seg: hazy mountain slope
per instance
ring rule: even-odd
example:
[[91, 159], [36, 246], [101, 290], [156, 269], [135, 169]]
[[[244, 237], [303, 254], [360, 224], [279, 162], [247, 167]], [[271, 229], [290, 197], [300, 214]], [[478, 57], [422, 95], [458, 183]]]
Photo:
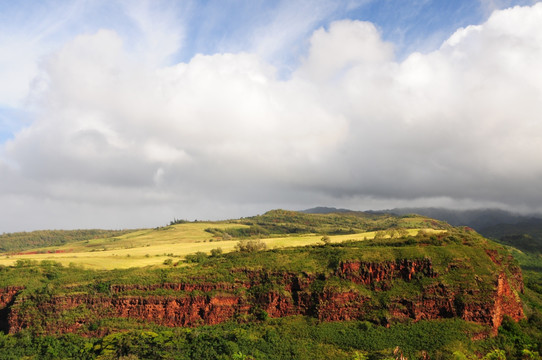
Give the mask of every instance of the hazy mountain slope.
[[497, 239], [504, 243], [525, 251], [537, 253], [542, 253], [542, 219], [536, 218], [532, 218], [512, 224], [498, 224], [486, 227], [480, 231], [484, 236]]
[[[453, 226], [469, 226], [485, 236], [496, 239], [505, 244], [513, 246], [525, 251], [534, 252], [542, 252], [542, 215], [538, 214], [528, 215], [522, 215], [499, 209], [490, 209], [456, 210], [440, 208], [420, 208], [396, 208], [388, 210], [376, 211], [369, 211], [364, 213], [382, 214], [384, 213], [402, 216], [409, 214], [417, 214], [442, 221], [444, 221]], [[302, 211], [308, 213], [328, 214], [335, 213], [363, 213], [344, 209], [338, 209], [330, 207], [318, 207]]]
[[[485, 209], [463, 210], [457, 210], [441, 208], [427, 207], [397, 208], [385, 210], [371, 211], [362, 212], [345, 209], [338, 209], [331, 207], [317, 207], [301, 211], [307, 213], [319, 214], [342, 213], [392, 214], [400, 216], [411, 214], [416, 214], [439, 220], [448, 222], [451, 226], [468, 226], [478, 230], [490, 226], [498, 224], [514, 224], [529, 219], [534, 216], [526, 216], [499, 209]], [[538, 217], [542, 218], [542, 214]]]
[[398, 215], [412, 214], [412, 213], [426, 216], [446, 222], [453, 226], [469, 226], [479, 231], [489, 226], [500, 224], [513, 224], [530, 218], [530, 216], [525, 216], [499, 209], [485, 209], [463, 210], [456, 210], [440, 208], [397, 208], [384, 211]]

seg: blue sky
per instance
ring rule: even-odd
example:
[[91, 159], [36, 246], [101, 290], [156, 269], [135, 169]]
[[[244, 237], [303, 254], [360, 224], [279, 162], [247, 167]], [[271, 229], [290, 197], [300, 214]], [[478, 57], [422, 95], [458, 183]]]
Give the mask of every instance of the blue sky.
[[532, 0], [345, 0], [221, 1], [0, 0], [0, 200], [10, 211], [0, 214], [0, 231], [40, 228], [154, 226], [173, 218], [223, 218], [250, 215], [277, 207], [299, 209], [321, 205], [364, 209], [424, 205], [464, 208], [497, 207], [526, 212], [542, 211], [542, 193], [538, 190], [542, 172], [542, 150], [542, 125], [539, 119], [542, 107], [542, 4]]
[[[528, 0], [485, 1], [465, 0], [450, 1], [442, 0], [423, 0], [405, 1], [401, 0], [301, 1], [241, 1], [237, 0], [211, 1], [149, 1], [145, 2], [113, 1], [41, 1], [0, 1], [0, 39], [5, 52], [15, 51], [15, 58], [0, 64], [6, 72], [19, 71], [21, 76], [14, 78], [20, 91], [9, 91], [9, 96], [0, 96], [0, 142], [4, 142], [27, 123], [19, 114], [24, 113], [23, 104], [28, 96], [27, 85], [32, 82], [41, 61], [68, 41], [78, 35], [95, 32], [102, 28], [114, 30], [123, 37], [125, 47], [137, 47], [144, 37], [144, 30], [134, 17], [131, 7], [139, 8], [143, 17], [152, 22], [161, 31], [170, 31], [179, 33], [177, 48], [162, 60], [169, 64], [189, 61], [196, 54], [236, 53], [256, 51], [279, 70], [281, 76], [286, 77], [297, 68], [307, 52], [308, 40], [315, 29], [328, 26], [333, 21], [344, 19], [362, 20], [374, 23], [381, 33], [384, 40], [394, 44], [395, 56], [402, 60], [414, 51], [429, 52], [438, 48], [444, 40], [459, 28], [484, 22], [493, 10], [518, 5], [533, 4]], [[18, 66], [17, 51], [24, 58], [25, 70], [9, 69]], [[12, 49], [15, 41], [18, 45], [25, 49]]]

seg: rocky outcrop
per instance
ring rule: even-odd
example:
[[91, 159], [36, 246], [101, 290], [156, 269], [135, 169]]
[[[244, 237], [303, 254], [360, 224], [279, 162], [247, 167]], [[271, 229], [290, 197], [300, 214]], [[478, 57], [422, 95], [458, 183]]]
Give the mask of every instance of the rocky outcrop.
[[236, 289], [239, 285], [248, 286], [248, 284], [244, 284], [239, 282], [237, 283], [203, 283], [205, 284], [197, 283], [168, 283], [147, 285], [133, 284], [111, 285], [110, 288], [110, 293], [115, 294], [131, 291], [146, 291], [144, 292], [159, 290], [157, 289], [165, 290], [189, 292], [196, 291], [208, 292], [220, 290], [225, 291], [230, 291]]
[[8, 316], [9, 316], [11, 307], [15, 301], [16, 297], [23, 289], [23, 287], [9, 286], [4, 288], [0, 288], [0, 331], [7, 332], [9, 329], [10, 323], [9, 325]]
[[[112, 317], [136, 319], [166, 326], [195, 326], [216, 324], [233, 319], [248, 320], [263, 316], [280, 317], [295, 315], [303, 315], [315, 317], [322, 321], [368, 320], [385, 324], [408, 319], [418, 320], [456, 317], [491, 326], [495, 333], [506, 314], [517, 321], [523, 317], [522, 305], [518, 295], [522, 290], [521, 272], [516, 268], [496, 274], [493, 285], [479, 288], [464, 288], [459, 284], [446, 284], [440, 281], [429, 259], [402, 259], [397, 261], [377, 263], [352, 260], [340, 263], [335, 271], [329, 274], [315, 274], [243, 269], [235, 269], [231, 272], [237, 280], [230, 283], [197, 282], [191, 283], [169, 283], [149, 285], [110, 285], [110, 295], [77, 294], [44, 298], [28, 298], [16, 297], [21, 288], [4, 289], [0, 294], [0, 303], [7, 309], [5, 330], [14, 333], [40, 323], [44, 331], [62, 333], [88, 329], [90, 324], [102, 318]], [[395, 286], [410, 283], [416, 291], [409, 294], [389, 295]], [[35, 307], [29, 312], [22, 304], [31, 300]], [[167, 295], [157, 295], [164, 289]], [[459, 263], [449, 268], [457, 267], [464, 266]]]
[[390, 288], [390, 281], [400, 279], [407, 281], [411, 281], [415, 276], [432, 277], [436, 277], [430, 259], [412, 260], [406, 259], [402, 259], [394, 262], [370, 263], [366, 262], [352, 261], [342, 262], [336, 272], [339, 277], [349, 280], [357, 284], [361, 284], [371, 286], [373, 290], [385, 290]]
[[395, 299], [390, 307], [390, 314], [392, 318], [409, 318], [417, 320], [459, 317], [465, 320], [492, 326], [494, 335], [506, 315], [517, 321], [524, 318], [523, 308], [518, 293], [518, 289], [513, 290], [505, 273], [500, 273], [497, 278], [494, 289], [489, 297], [484, 298], [472, 290], [456, 291], [441, 284], [424, 289], [422, 294], [413, 300]]
[[[76, 330], [86, 323], [104, 317], [116, 317], [138, 319], [170, 327], [183, 326], [211, 325], [220, 323], [230, 319], [239, 314], [248, 312], [250, 308], [237, 296], [225, 294], [210, 297], [205, 295], [176, 297], [172, 296], [128, 296], [122, 297], [78, 295], [54, 297], [47, 301], [36, 305], [38, 312], [50, 322], [58, 315], [70, 310], [79, 309], [90, 310], [90, 314], [87, 310], [76, 321], [66, 322], [58, 321], [54, 327], [54, 332], [71, 332]], [[37, 318], [15, 308], [9, 315], [9, 333], [15, 333], [36, 323]]]
[[[517, 291], [513, 290], [505, 273], [504, 272], [498, 275], [494, 304], [492, 314], [492, 325], [495, 332], [502, 323], [504, 316], [508, 316], [517, 321], [523, 318], [524, 316], [523, 308]], [[521, 292], [523, 289], [523, 284], [521, 281]], [[513, 279], [516, 283], [517, 278]]]
[[15, 297], [18, 293], [24, 289], [24, 287], [20, 286], [9, 286], [4, 288], [0, 288], [0, 309], [2, 309], [9, 305], [11, 303], [12, 303]]
[[331, 291], [326, 291], [318, 298], [318, 318], [322, 321], [346, 321], [365, 318], [365, 317], [370, 309], [370, 298], [364, 296], [354, 291], [337, 292]]

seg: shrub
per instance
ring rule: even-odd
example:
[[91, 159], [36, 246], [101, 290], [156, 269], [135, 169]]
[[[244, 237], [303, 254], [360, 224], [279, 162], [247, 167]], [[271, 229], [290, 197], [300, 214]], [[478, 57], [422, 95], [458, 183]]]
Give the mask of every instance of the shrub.
[[258, 308], [254, 311], [254, 314], [257, 320], [264, 321], [268, 320], [269, 316], [267, 312], [265, 310]]
[[24, 259], [17, 259], [15, 263], [15, 267], [19, 267], [17, 268], [24, 267], [29, 267], [34, 266], [38, 264], [38, 262], [34, 260]]
[[506, 353], [504, 350], [496, 349], [487, 354], [483, 357], [483, 360], [506, 360]]
[[258, 239], [259, 240], [242, 240], [238, 242], [235, 246], [235, 250], [241, 252], [256, 252], [261, 250], [265, 250], [267, 247], [265, 243]]
[[109, 294], [111, 291], [111, 283], [109, 282], [96, 282], [93, 286], [95, 291], [99, 293]]
[[182, 219], [178, 219], [174, 218], [174, 220], [170, 221], [169, 225], [172, 226], [170, 225], [184, 224], [189, 222], [189, 221]]
[[210, 252], [212, 257], [217, 257], [221, 255], [222, 255], [223, 251], [222, 248], [218, 247], [219, 248], [212, 249]]
[[207, 261], [208, 257], [206, 253], [200, 251], [193, 254], [186, 255], [185, 259], [187, 262], [194, 263], [205, 263], [203, 262]]

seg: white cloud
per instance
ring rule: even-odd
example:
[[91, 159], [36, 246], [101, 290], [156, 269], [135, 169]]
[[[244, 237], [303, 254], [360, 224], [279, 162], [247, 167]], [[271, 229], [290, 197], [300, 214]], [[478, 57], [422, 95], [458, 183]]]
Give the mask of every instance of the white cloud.
[[[413, 53], [402, 62], [394, 61], [392, 45], [383, 41], [371, 23], [345, 20], [315, 31], [310, 38], [310, 49], [302, 63], [289, 80], [280, 79], [275, 68], [258, 55], [249, 53], [197, 55], [188, 62], [169, 66], [132, 56], [134, 51], [116, 31], [104, 30], [76, 37], [42, 62], [40, 87], [33, 104], [36, 116], [33, 123], [6, 144], [0, 155], [0, 196], [21, 214], [35, 205], [40, 212], [49, 207], [66, 217], [66, 224], [88, 226], [75, 215], [93, 213], [97, 226], [109, 226], [113, 211], [124, 212], [114, 227], [141, 226], [141, 211], [149, 211], [147, 222], [163, 223], [174, 217], [231, 217], [259, 212], [274, 207], [300, 208], [323, 204], [354, 207], [393, 206], [399, 203], [494, 204], [524, 209], [540, 210], [542, 165], [542, 121], [542, 4], [496, 12], [482, 25], [457, 30], [438, 50], [428, 54]], [[155, 52], [163, 57], [170, 55], [173, 48], [168, 45]], [[26, 225], [12, 216], [15, 228]], [[42, 226], [36, 219], [30, 227]]]
[[42, 56], [56, 47], [58, 43], [53, 37], [55, 33], [61, 32], [63, 28], [69, 25], [73, 19], [80, 16], [84, 2], [76, 0], [72, 2], [52, 5], [48, 0], [34, 6], [23, 6], [22, 11], [14, 12], [6, 12], [0, 21], [0, 74], [1, 81], [0, 86], [0, 106], [17, 107], [22, 105], [30, 89], [32, 80], [37, 74], [39, 61]]
[[371, 68], [376, 65], [388, 62], [393, 59], [393, 49], [391, 44], [383, 43], [375, 26], [368, 22], [344, 20], [333, 22], [330, 26], [328, 31], [322, 28], [315, 31], [311, 38], [308, 57], [300, 71], [312, 80], [329, 80], [333, 76], [341, 76], [353, 66]]

